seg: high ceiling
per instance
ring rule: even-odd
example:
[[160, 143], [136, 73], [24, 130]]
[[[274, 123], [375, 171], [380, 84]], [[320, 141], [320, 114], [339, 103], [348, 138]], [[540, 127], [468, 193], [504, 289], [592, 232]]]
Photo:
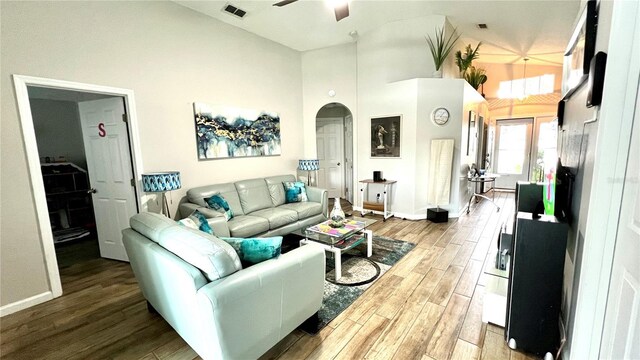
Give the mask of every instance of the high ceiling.
[[[469, 43], [483, 42], [480, 62], [493, 63], [521, 63], [524, 56], [531, 58], [530, 64], [559, 65], [580, 8], [580, 0], [565, 0], [543, 1], [539, 0], [465, 1], [438, 1], [424, 0], [404, 1], [352, 0], [350, 4], [350, 16], [336, 23], [332, 9], [323, 0], [302, 0], [283, 7], [272, 6], [277, 0], [254, 1], [240, 0], [218, 1], [193, 1], [173, 0], [179, 4], [299, 51], [311, 50], [346, 43], [353, 41], [349, 33], [356, 30], [361, 36], [386, 23], [431, 15], [444, 15], [462, 34], [462, 42]], [[221, 10], [228, 3], [246, 11], [247, 15], [241, 20]], [[487, 31], [476, 28], [477, 23], [487, 23]]]

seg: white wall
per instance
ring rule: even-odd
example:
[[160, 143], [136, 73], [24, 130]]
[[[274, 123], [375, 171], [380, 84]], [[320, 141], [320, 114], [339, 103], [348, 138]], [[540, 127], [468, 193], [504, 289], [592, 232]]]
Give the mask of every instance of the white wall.
[[67, 161], [75, 164], [86, 170], [87, 168], [82, 132], [78, 110], [77, 102], [40, 99], [30, 99], [31, 109], [40, 157], [52, 157], [65, 156]]
[[[356, 44], [344, 45], [306, 52], [302, 55], [304, 103], [305, 143], [305, 156], [315, 156], [315, 118], [318, 110], [328, 102], [337, 102], [345, 105], [353, 112], [356, 155], [354, 180], [371, 178], [373, 171], [382, 171], [384, 177], [398, 181], [392, 192], [393, 211], [407, 218], [424, 218], [426, 214], [426, 188], [430, 139], [440, 136], [455, 138], [457, 152], [455, 174], [452, 179], [458, 190], [452, 191], [451, 210], [456, 216], [463, 204], [467, 191], [466, 179], [460, 176], [460, 150], [464, 104], [466, 87], [464, 80], [425, 79], [431, 77], [435, 69], [424, 35], [433, 33], [436, 28], [445, 25], [445, 16], [430, 16], [388, 23], [375, 30], [361, 34]], [[402, 115], [401, 136], [401, 158], [370, 158], [370, 118], [388, 115]], [[437, 106], [447, 106], [452, 113], [452, 120], [444, 128], [437, 128], [430, 122], [430, 114]], [[467, 97], [468, 104], [476, 103], [482, 99]], [[333, 99], [326, 94], [332, 89], [337, 92]], [[452, 59], [445, 72], [453, 73]], [[447, 32], [453, 28], [447, 23]], [[373, 196], [378, 192], [371, 189]]]
[[[300, 53], [170, 2], [2, 2], [1, 7], [1, 139], [1, 181], [2, 213], [0, 254], [0, 305], [6, 305], [47, 291], [49, 287], [46, 278], [33, 198], [12, 83], [11, 74], [20, 74], [132, 89], [136, 98], [144, 171], [175, 169], [182, 172], [183, 188], [173, 193], [172, 212], [176, 209], [180, 197], [191, 187], [240, 179], [295, 172], [297, 161], [303, 152], [302, 95], [302, 78]], [[192, 103], [196, 101], [248, 108], [268, 109], [279, 113], [281, 118], [282, 156], [204, 161], [197, 160]]]

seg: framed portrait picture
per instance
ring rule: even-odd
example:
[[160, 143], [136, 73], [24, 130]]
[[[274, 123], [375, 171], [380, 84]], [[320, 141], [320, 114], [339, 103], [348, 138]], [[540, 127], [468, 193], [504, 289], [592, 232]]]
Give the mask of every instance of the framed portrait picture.
[[591, 60], [594, 55], [597, 30], [597, 12], [595, 0], [589, 0], [582, 12], [577, 23], [564, 54], [563, 64], [562, 95], [565, 100], [569, 98], [587, 79]]
[[390, 116], [371, 118], [371, 158], [400, 158], [401, 140], [401, 115]]
[[466, 155], [470, 155], [475, 153], [476, 149], [477, 135], [477, 129], [476, 114], [473, 110], [469, 111], [467, 140]]

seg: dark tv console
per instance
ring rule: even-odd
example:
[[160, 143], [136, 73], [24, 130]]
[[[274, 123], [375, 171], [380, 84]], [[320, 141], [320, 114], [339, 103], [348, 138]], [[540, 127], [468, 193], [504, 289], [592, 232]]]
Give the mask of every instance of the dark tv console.
[[568, 230], [568, 224], [559, 222], [554, 216], [543, 215], [535, 220], [531, 212], [517, 212], [516, 223], [510, 266], [510, 274], [508, 286], [505, 336], [509, 346], [542, 356], [548, 353], [554, 354], [560, 343], [559, 323], [562, 291], [563, 272]]

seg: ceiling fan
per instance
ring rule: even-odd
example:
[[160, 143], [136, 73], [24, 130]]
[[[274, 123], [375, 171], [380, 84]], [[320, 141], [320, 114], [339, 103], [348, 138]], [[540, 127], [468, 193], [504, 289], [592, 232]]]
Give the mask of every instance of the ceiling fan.
[[[349, 12], [348, 1], [344, 0], [333, 0], [331, 2], [333, 6], [337, 22], [349, 16]], [[281, 7], [293, 3], [299, 0], [282, 0], [272, 5], [274, 6]]]

